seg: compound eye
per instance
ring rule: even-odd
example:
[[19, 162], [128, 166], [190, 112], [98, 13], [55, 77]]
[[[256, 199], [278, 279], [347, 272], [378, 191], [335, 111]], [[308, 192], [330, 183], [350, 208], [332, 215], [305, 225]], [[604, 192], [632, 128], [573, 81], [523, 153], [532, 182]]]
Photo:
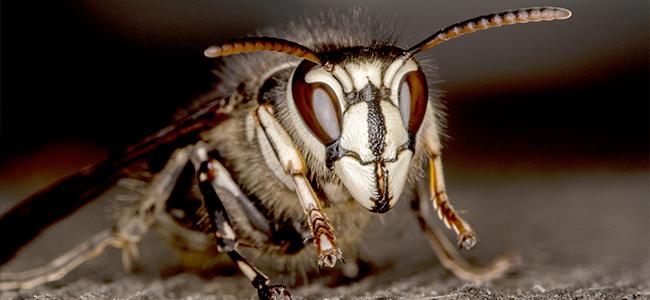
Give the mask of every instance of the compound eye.
[[421, 125], [424, 118], [424, 114], [426, 110], [428, 95], [428, 91], [425, 78], [423, 72], [420, 70], [416, 70], [408, 73], [404, 75], [399, 85], [399, 104], [400, 110], [404, 124], [408, 131], [412, 133], [416, 133]]
[[293, 100], [301, 117], [307, 126], [318, 140], [325, 145], [329, 145], [340, 137], [341, 132], [340, 125], [341, 113], [336, 94], [327, 84], [318, 82], [314, 83], [308, 83], [304, 81], [304, 76], [308, 68], [304, 65], [300, 65], [295, 73], [292, 82], [292, 92]]

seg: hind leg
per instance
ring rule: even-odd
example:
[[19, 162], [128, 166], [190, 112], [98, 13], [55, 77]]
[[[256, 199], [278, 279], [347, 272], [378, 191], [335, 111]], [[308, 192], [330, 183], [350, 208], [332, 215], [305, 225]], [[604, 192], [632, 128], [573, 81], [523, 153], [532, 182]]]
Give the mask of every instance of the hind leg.
[[143, 193], [143, 197], [137, 206], [126, 210], [111, 229], [102, 231], [48, 264], [42, 267], [18, 273], [0, 273], [0, 290], [27, 289], [49, 282], [58, 280], [83, 263], [99, 255], [109, 246], [121, 248], [123, 261], [125, 268], [131, 268], [133, 260], [137, 254], [137, 244], [144, 236], [155, 220], [155, 215], [163, 210], [164, 203], [171, 193], [184, 166], [188, 163], [192, 148], [188, 147], [176, 151], [165, 166], [154, 178]]
[[0, 274], [0, 291], [7, 290], [28, 289], [50, 282], [58, 280], [83, 263], [91, 259], [100, 255], [107, 246], [118, 246], [119, 242], [113, 235], [110, 230], [104, 230], [84, 242], [63, 255], [52, 261], [45, 266], [26, 271], [14, 273], [4, 273]]

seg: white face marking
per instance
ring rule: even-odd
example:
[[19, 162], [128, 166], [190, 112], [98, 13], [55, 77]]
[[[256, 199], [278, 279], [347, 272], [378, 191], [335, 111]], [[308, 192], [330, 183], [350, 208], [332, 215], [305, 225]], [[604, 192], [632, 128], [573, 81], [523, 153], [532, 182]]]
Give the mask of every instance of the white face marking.
[[386, 130], [385, 139], [386, 145], [384, 149], [384, 159], [389, 160], [393, 159], [396, 157], [398, 149], [409, 141], [408, 133], [402, 121], [401, 113], [398, 108], [384, 101], [380, 104], [385, 121]]
[[345, 93], [350, 93], [353, 89], [353, 84], [347, 73], [342, 67], [337, 65], [336, 67], [335, 65], [333, 72], [334, 76], [338, 79], [342, 86]]
[[[341, 135], [340, 146], [344, 149], [354, 152], [359, 155], [362, 160], [368, 162], [373, 161], [375, 157], [368, 144], [369, 139], [368, 134], [368, 106], [364, 103], [360, 103], [349, 108], [343, 117], [343, 130]], [[408, 134], [403, 124], [400, 111], [397, 108], [386, 102], [379, 103], [384, 117], [386, 129], [384, 154], [383, 158], [389, 160], [394, 159], [397, 154], [398, 148], [408, 142]]]
[[305, 74], [305, 82], [310, 83], [323, 83], [332, 89], [336, 95], [338, 102], [340, 106], [342, 112], [345, 108], [343, 89], [340, 82], [332, 74], [321, 67], [316, 67], [310, 71]]
[[372, 161], [374, 156], [371, 150], [368, 146], [368, 108], [366, 103], [360, 103], [350, 107], [347, 112], [343, 116], [342, 132], [340, 140], [340, 146], [345, 149], [356, 153], [365, 161]]
[[[350, 157], [344, 157], [335, 163], [335, 170], [350, 193], [360, 205], [371, 211], [375, 207], [375, 203], [371, 200], [377, 189], [376, 176], [374, 170], [375, 166], [372, 164], [366, 165], [362, 165], [356, 160]], [[397, 161], [385, 163], [389, 176], [389, 188], [388, 192], [391, 198], [388, 206], [392, 207], [400, 197], [406, 181], [412, 156], [411, 150], [401, 151]]]
[[400, 58], [391, 63], [384, 73], [383, 83], [386, 88], [390, 88], [391, 87], [391, 83], [397, 71], [403, 66], [405, 62], [404, 59]]
[[355, 63], [350, 63], [345, 66], [345, 68], [350, 74], [355, 89], [358, 91], [364, 88], [368, 83], [372, 83], [375, 87], [380, 87], [382, 83], [381, 77], [382, 73], [382, 63], [375, 61], [371, 62], [359, 64]]
[[412, 156], [413, 155], [411, 151], [404, 151], [400, 153], [397, 162], [390, 162], [386, 163], [386, 166], [390, 175], [389, 180], [389, 185], [390, 187], [389, 192], [392, 197], [390, 204], [392, 207], [399, 198], [403, 190], [409, 172], [409, 168]]
[[335, 162], [335, 171], [341, 179], [343, 183], [355, 200], [365, 208], [370, 210], [374, 207], [374, 203], [370, 200], [376, 188], [374, 166], [370, 165], [363, 166], [356, 160], [350, 157], [344, 157]]
[[[388, 183], [387, 190], [390, 197], [389, 206], [393, 206], [400, 196], [405, 185], [413, 153], [409, 149], [398, 153], [409, 141], [408, 133], [399, 108], [399, 84], [405, 74], [419, 69], [415, 61], [399, 58], [388, 66], [382, 79], [382, 63], [374, 62], [358, 64], [352, 63], [348, 64], [344, 67], [349, 73], [354, 85], [354, 89], [358, 91], [371, 84], [378, 88], [387, 88], [391, 90], [390, 100], [392, 104], [386, 101], [379, 101], [381, 114], [384, 120], [385, 131], [383, 137], [384, 144], [382, 156], [388, 175]], [[373, 201], [378, 191], [377, 176], [375, 163], [370, 163], [377, 159], [370, 148], [369, 141], [368, 103], [357, 103], [346, 110], [343, 116], [342, 132], [340, 142], [341, 148], [353, 152], [359, 156], [360, 161], [352, 157], [344, 157], [335, 162], [335, 171], [352, 196], [366, 209], [373, 210], [377, 204]]]
[[[413, 59], [405, 60], [401, 56], [387, 66], [384, 61], [375, 61], [337, 65], [329, 72], [318, 66], [306, 73], [305, 81], [309, 83], [323, 82], [336, 93], [343, 112], [339, 144], [342, 149], [355, 153], [358, 157], [345, 156], [334, 162], [334, 170], [346, 188], [359, 204], [369, 210], [373, 210], [377, 204], [373, 201], [377, 197], [378, 189], [377, 177], [382, 175], [375, 173], [376, 166], [373, 162], [378, 159], [374, 154], [369, 141], [369, 103], [361, 102], [348, 107], [344, 95], [353, 90], [360, 91], [370, 84], [379, 89], [385, 88], [391, 91], [388, 99], [376, 99], [380, 109], [372, 111], [374, 115], [378, 111], [383, 119], [386, 132], [381, 137], [384, 142], [381, 159], [385, 161], [385, 168], [388, 180], [387, 192], [390, 198], [388, 205], [393, 206], [400, 196], [406, 184], [413, 152], [404, 148], [410, 140], [399, 106], [400, 84], [405, 74], [420, 69]], [[325, 160], [324, 145], [317, 141], [303, 123], [296, 127], [299, 134], [307, 137], [303, 140], [313, 155]], [[302, 183], [294, 178], [296, 189], [304, 206], [314, 200]], [[299, 118], [295, 104], [289, 100], [289, 107], [292, 115]], [[328, 244], [326, 238], [322, 237], [319, 245], [324, 249]], [[291, 89], [287, 89], [290, 97]]]

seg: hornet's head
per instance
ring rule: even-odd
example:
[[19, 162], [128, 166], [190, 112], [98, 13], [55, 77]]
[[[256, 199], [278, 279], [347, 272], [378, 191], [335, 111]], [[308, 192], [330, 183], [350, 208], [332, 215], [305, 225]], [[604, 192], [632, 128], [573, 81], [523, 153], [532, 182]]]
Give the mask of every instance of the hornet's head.
[[390, 46], [371, 48], [362, 46], [342, 48], [319, 53], [297, 43], [277, 38], [259, 37], [246, 38], [210, 47], [204, 52], [207, 57], [216, 57], [248, 52], [265, 51], [281, 52], [303, 59], [294, 71], [287, 87], [288, 105], [293, 115], [301, 120], [301, 136], [310, 140], [304, 143], [316, 157], [335, 173], [357, 202], [370, 211], [381, 213], [388, 211], [401, 196], [417, 143], [415, 139], [422, 126], [428, 101], [428, 90], [425, 76], [414, 58], [415, 54], [462, 35], [504, 25], [567, 19], [572, 13], [564, 8], [538, 7], [501, 12], [474, 18], [443, 28], [424, 40], [406, 50]]
[[423, 72], [414, 60], [406, 57], [404, 51], [396, 48], [373, 49], [356, 47], [337, 50], [335, 57], [323, 65], [305, 60], [294, 71], [289, 86], [289, 100], [310, 132], [326, 150], [323, 159], [328, 168], [333, 170], [357, 202], [370, 211], [381, 213], [388, 211], [399, 198], [405, 185], [415, 148], [415, 137], [423, 121], [428, 99], [427, 85]]

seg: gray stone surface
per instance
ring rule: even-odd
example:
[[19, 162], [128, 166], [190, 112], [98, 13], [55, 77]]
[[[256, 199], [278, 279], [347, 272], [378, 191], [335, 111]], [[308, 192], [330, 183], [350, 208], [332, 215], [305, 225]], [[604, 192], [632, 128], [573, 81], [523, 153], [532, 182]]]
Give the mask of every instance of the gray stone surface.
[[[602, 299], [650, 299], [648, 248], [649, 227], [648, 222], [650, 192], [648, 170], [626, 171], [611, 171], [600, 168], [578, 172], [556, 170], [541, 172], [533, 170], [524, 171], [482, 172], [450, 168], [448, 179], [452, 200], [479, 233], [480, 241], [477, 247], [463, 254], [478, 265], [505, 251], [516, 251], [523, 259], [522, 265], [506, 277], [487, 284], [477, 285], [461, 282], [440, 266], [403, 203], [393, 211], [377, 220], [377, 225], [364, 242], [364, 251], [373, 267], [369, 275], [357, 282], [328, 288], [331, 276], [316, 278], [308, 284], [291, 288], [295, 299]], [[18, 292], [5, 292], [0, 298], [9, 299], [255, 299], [255, 292], [241, 275], [221, 275], [208, 279], [186, 272], [179, 272], [174, 255], [156, 234], [150, 234], [141, 247], [140, 271], [132, 274], [123, 273], [118, 251], [113, 250], [75, 270], [63, 280], [30, 290]], [[108, 224], [97, 217], [99, 203], [80, 212], [87, 215], [60, 225], [30, 247], [2, 271], [16, 270], [41, 264], [83, 238], [82, 230], [89, 233]]]

